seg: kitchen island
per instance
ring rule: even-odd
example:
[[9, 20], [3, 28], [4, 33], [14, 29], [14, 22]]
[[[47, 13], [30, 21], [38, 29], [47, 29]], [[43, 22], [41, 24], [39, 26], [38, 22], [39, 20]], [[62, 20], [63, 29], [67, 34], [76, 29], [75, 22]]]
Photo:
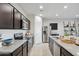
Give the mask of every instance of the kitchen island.
[[79, 46], [78, 46], [74, 44], [68, 44], [61, 41], [60, 39], [54, 38], [51, 36], [49, 38], [49, 46], [50, 50], [52, 53], [52, 55], [57, 56], [79, 56]]

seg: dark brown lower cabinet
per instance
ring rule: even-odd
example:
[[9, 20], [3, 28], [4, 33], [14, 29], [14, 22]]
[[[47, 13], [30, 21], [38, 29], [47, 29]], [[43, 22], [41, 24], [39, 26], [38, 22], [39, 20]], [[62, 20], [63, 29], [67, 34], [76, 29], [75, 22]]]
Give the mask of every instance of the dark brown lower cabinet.
[[17, 56], [24, 56], [22, 54], [22, 50]]
[[33, 45], [31, 44], [33, 44], [33, 40], [31, 39], [30, 39], [27, 41], [21, 46], [12, 53], [10, 54], [13, 56], [28, 56], [31, 49]]
[[17, 49], [12, 53], [10, 54], [13, 56], [27, 56], [28, 55], [27, 44], [29, 43], [25, 42], [24, 44]]
[[31, 49], [33, 47], [34, 41], [31, 37], [30, 39], [23, 44], [21, 46], [11, 53], [7, 54], [0, 54], [0, 56], [28, 56]]
[[[50, 51], [53, 56], [74, 56], [64, 48], [61, 46], [55, 43], [53, 39], [49, 37], [49, 47]], [[55, 51], [56, 51], [56, 52], [55, 53]]]
[[61, 46], [60, 51], [60, 56], [73, 56], [73, 55], [63, 48]]
[[27, 56], [28, 54], [28, 50], [26, 49], [28, 49], [27, 45], [28, 45], [27, 41], [23, 46], [23, 56]]
[[22, 46], [19, 47], [19, 48], [15, 50], [12, 54], [12, 56], [20, 56], [18, 55], [22, 56]]
[[29, 53], [32, 47], [33, 47], [34, 41], [33, 37], [29, 37], [31, 38], [28, 38], [28, 56], [29, 54]]

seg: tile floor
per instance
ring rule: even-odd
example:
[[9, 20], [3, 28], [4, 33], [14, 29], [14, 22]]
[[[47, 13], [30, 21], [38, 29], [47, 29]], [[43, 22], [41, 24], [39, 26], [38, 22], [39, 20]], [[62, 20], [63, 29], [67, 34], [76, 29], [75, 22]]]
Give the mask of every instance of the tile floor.
[[31, 50], [29, 54], [29, 56], [52, 56], [50, 51], [49, 48], [48, 43], [42, 43], [40, 44], [35, 44]]

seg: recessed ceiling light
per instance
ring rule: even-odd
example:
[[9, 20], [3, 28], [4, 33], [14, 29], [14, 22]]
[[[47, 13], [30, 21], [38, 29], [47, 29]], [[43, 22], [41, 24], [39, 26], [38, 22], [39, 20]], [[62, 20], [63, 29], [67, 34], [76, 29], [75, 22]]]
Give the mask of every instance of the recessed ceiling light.
[[40, 16], [43, 16], [43, 14], [40, 14]]
[[43, 7], [44, 6], [40, 5], [40, 11], [43, 11]]
[[59, 16], [57, 13], [56, 16]]
[[65, 5], [64, 7], [65, 9], [69, 7]]
[[43, 9], [43, 7], [44, 6], [40, 5], [40, 9]]

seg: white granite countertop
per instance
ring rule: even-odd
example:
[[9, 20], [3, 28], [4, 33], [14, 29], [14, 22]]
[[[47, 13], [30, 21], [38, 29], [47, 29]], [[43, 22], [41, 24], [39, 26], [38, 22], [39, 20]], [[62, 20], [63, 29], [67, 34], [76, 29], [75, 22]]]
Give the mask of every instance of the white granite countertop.
[[67, 44], [63, 42], [59, 39], [56, 39], [51, 36], [50, 36], [56, 43], [65, 49], [73, 55], [75, 56], [79, 56], [79, 46], [78, 46], [74, 44]]
[[14, 40], [13, 44], [9, 46], [3, 46], [1, 47], [0, 45], [0, 54], [8, 54], [13, 52], [14, 51], [27, 41], [28, 40]]

